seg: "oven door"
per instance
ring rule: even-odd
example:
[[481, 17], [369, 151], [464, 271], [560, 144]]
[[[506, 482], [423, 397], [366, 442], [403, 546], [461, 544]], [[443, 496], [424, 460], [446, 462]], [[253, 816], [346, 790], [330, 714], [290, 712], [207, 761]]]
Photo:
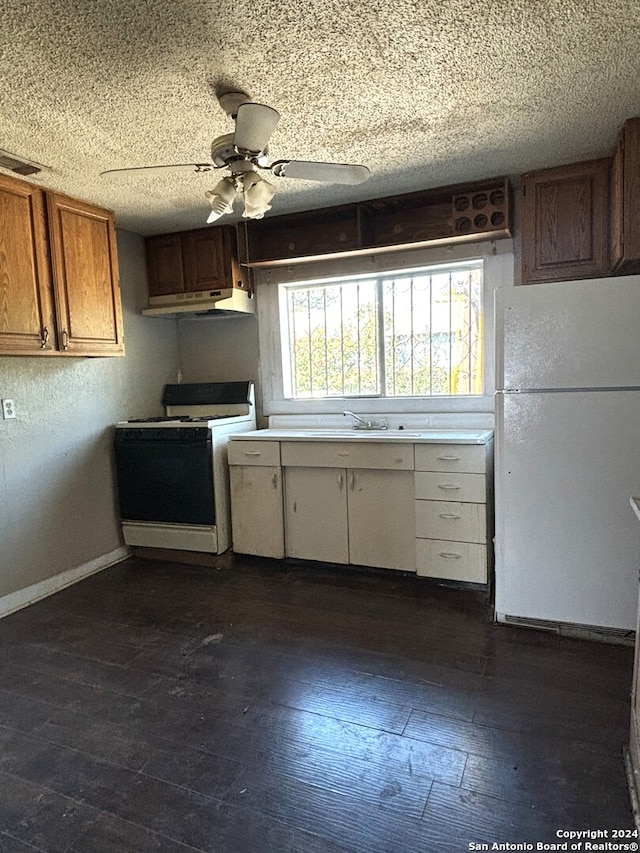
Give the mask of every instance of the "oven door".
[[115, 451], [117, 482], [121, 519], [125, 521], [134, 521], [211, 526], [215, 524], [215, 513], [211, 431], [205, 427], [137, 429], [124, 427], [116, 430]]

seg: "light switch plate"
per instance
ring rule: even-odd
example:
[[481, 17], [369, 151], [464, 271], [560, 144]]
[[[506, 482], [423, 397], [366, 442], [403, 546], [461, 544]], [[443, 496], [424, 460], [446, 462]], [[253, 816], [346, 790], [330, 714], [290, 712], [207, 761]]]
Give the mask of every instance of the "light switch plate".
[[12, 419], [16, 418], [16, 413], [14, 401], [11, 399], [2, 399], [2, 413], [4, 419]]

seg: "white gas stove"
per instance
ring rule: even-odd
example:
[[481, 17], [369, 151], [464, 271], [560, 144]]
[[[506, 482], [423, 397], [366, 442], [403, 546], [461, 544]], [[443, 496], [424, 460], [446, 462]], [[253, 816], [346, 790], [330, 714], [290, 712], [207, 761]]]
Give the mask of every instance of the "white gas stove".
[[128, 545], [217, 553], [223, 553], [230, 545], [230, 510], [227, 441], [230, 434], [256, 429], [253, 382], [167, 384], [164, 394], [165, 415], [151, 418], [135, 418], [116, 424], [115, 450], [118, 493], [124, 540]]

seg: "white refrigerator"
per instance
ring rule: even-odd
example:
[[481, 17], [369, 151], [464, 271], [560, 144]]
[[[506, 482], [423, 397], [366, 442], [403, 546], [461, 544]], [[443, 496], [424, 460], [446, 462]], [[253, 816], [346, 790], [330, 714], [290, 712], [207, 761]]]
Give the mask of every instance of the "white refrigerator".
[[553, 623], [602, 629], [635, 630], [638, 596], [638, 567], [640, 563], [640, 532], [629, 503], [630, 495], [640, 495], [640, 275], [592, 280], [526, 285], [496, 291], [495, 578], [496, 620], [553, 627]]

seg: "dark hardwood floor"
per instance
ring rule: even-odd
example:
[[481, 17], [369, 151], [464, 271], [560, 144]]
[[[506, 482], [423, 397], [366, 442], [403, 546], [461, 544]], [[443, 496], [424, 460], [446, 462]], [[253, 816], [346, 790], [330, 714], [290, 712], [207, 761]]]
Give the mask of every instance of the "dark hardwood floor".
[[482, 593], [443, 588], [403, 575], [224, 556], [212, 568], [132, 558], [0, 621], [0, 851], [214, 851], [218, 853], [457, 853], [493, 843], [558, 842], [557, 829], [633, 829], [622, 751], [627, 740], [633, 649], [494, 625]]

